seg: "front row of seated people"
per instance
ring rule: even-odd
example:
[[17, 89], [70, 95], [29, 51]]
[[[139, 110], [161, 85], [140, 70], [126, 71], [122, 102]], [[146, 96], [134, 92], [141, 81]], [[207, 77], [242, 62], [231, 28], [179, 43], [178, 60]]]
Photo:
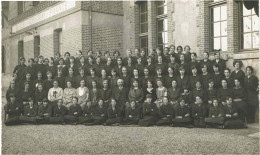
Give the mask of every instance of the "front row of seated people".
[[167, 97], [163, 97], [161, 102], [157, 105], [152, 99], [152, 94], [147, 94], [144, 103], [133, 101], [124, 105], [120, 105], [113, 97], [109, 102], [109, 105], [105, 106], [103, 100], [99, 99], [95, 105], [90, 102], [86, 102], [84, 108], [79, 105], [77, 97], [73, 97], [71, 105], [67, 109], [61, 99], [56, 102], [58, 103], [51, 103], [45, 98], [41, 104], [34, 103], [32, 98], [29, 98], [28, 103], [23, 103], [24, 105], [19, 104], [16, 100], [15, 94], [10, 94], [10, 100], [5, 107], [6, 118], [5, 125], [32, 124], [67, 124], [104, 125], [133, 125], [148, 126], [159, 125], [157, 126], [165, 125], [185, 127], [204, 127], [227, 128], [244, 128], [245, 124], [238, 114], [237, 109], [233, 104], [233, 99], [229, 96], [226, 97], [225, 101], [220, 103], [215, 97], [212, 101], [214, 103], [208, 105], [204, 104], [200, 96], [196, 96], [196, 101], [191, 104], [187, 103], [183, 97], [179, 99], [177, 104], [173, 104], [169, 102]]

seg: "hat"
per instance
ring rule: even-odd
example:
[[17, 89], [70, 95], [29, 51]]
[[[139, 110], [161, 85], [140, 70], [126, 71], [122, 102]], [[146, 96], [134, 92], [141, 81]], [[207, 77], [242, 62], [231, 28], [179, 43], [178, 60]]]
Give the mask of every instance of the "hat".
[[151, 94], [147, 94], [146, 97], [147, 98], [152, 98], [152, 95]]

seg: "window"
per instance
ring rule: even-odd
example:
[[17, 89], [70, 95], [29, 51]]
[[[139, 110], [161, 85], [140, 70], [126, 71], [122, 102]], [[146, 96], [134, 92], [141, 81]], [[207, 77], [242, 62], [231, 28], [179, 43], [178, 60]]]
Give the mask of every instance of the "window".
[[241, 5], [242, 10], [241, 17], [241, 44], [241, 49], [248, 49], [259, 48], [259, 18], [256, 14], [254, 10], [255, 9], [249, 9], [251, 10], [246, 9], [244, 5], [242, 3]]
[[159, 48], [164, 49], [166, 47], [168, 47], [168, 29], [167, 22], [168, 24], [167, 15], [167, 1], [157, 1], [157, 21], [156, 19], [157, 25], [157, 47], [161, 47]]
[[33, 6], [35, 6], [39, 4], [41, 2], [37, 1], [33, 1]]
[[140, 48], [143, 48], [145, 51], [147, 56], [148, 54], [148, 36], [142, 36], [144, 37], [140, 37]]
[[34, 57], [38, 57], [40, 54], [40, 36], [35, 36], [34, 39]]
[[21, 41], [19, 41], [18, 44], [18, 65], [19, 63], [19, 59], [20, 57], [24, 57], [24, 44], [23, 40]]
[[61, 28], [57, 28], [59, 29], [54, 30], [54, 40], [53, 38], [54, 42], [54, 54], [59, 53], [62, 55], [63, 54], [62, 47], [62, 29]]
[[218, 5], [214, 7], [211, 8], [211, 35], [212, 47], [212, 51], [216, 50], [227, 51], [227, 9], [226, 4], [222, 5]]
[[148, 16], [147, 11], [147, 2], [141, 2], [140, 5], [140, 33], [144, 33], [148, 32], [148, 19], [147, 14]]
[[19, 16], [24, 10], [24, 5], [23, 1], [18, 1], [17, 4], [18, 5], [17, 12]]

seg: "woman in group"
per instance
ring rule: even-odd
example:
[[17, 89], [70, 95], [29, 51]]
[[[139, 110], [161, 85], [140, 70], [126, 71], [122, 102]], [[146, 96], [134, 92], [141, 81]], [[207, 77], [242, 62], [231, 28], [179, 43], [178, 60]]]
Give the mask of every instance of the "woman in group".
[[169, 103], [173, 106], [174, 110], [175, 110], [178, 104], [178, 100], [181, 94], [180, 89], [179, 90], [177, 82], [178, 81], [174, 80], [173, 79], [172, 84], [170, 88], [168, 88], [167, 93], [167, 95], [169, 99]]
[[159, 109], [161, 102], [162, 104], [162, 101], [163, 97], [167, 96], [167, 88], [164, 87], [162, 81], [159, 79], [157, 79], [157, 84], [158, 88], [156, 90], [156, 94], [157, 98], [155, 102], [155, 103]]
[[63, 98], [63, 89], [58, 86], [58, 81], [54, 80], [53, 83], [53, 88], [51, 88], [48, 92], [48, 99], [51, 103], [51, 106], [54, 106], [57, 102], [59, 100]]
[[91, 68], [89, 69], [90, 73], [90, 76], [88, 76], [86, 82], [87, 82], [86, 85], [89, 89], [90, 88], [92, 87], [92, 81], [95, 81], [93, 80], [98, 81], [98, 77], [96, 76], [96, 72], [95, 68]]
[[57, 68], [54, 64], [54, 58], [52, 57], [50, 57], [50, 59], [49, 63], [47, 67], [47, 71], [50, 71], [51, 72], [53, 77], [55, 77], [57, 73]]
[[97, 87], [97, 81], [93, 80], [92, 82], [92, 86], [89, 91], [89, 99], [92, 105], [95, 106], [97, 105], [97, 102], [100, 97], [100, 91]]
[[221, 84], [221, 88], [218, 89], [218, 97], [219, 101], [223, 104], [221, 106], [227, 105], [226, 104], [226, 98], [227, 96], [231, 96], [232, 98], [232, 89], [229, 88], [227, 84], [227, 80], [223, 79], [222, 78]]
[[233, 65], [235, 69], [231, 74], [231, 78], [233, 79], [237, 79], [242, 82], [241, 84], [243, 87], [243, 83], [245, 75], [244, 71], [241, 69], [242, 65], [242, 61], [235, 61], [234, 60]]
[[59, 64], [57, 66], [57, 70], [62, 70], [62, 76], [67, 76], [68, 70], [67, 66], [64, 64], [64, 59], [62, 58], [59, 59]]
[[144, 96], [148, 95], [148, 94], [152, 95], [152, 101], [153, 103], [156, 99], [156, 90], [153, 86], [153, 81], [149, 80], [148, 80], [146, 84], [147, 84], [147, 87], [144, 91]]
[[76, 88], [76, 84], [77, 80], [76, 82], [76, 76], [74, 74], [74, 68], [69, 68], [68, 72], [68, 76], [66, 77], [65, 78], [65, 83], [67, 83], [67, 81], [71, 81], [72, 87], [75, 88]]
[[247, 115], [247, 119], [248, 123], [252, 123], [255, 122], [255, 112], [258, 111], [259, 107], [259, 99], [258, 95], [259, 91], [259, 82], [258, 78], [254, 75], [253, 76], [254, 71], [252, 66], [247, 66], [246, 69], [247, 76], [244, 79], [244, 83], [247, 99], [248, 106]]
[[78, 99], [77, 97], [73, 97], [72, 101], [72, 105], [69, 107], [69, 111], [67, 115], [64, 116], [64, 119], [65, 123], [74, 124], [75, 126], [78, 122], [79, 118], [82, 114], [82, 110], [79, 104], [78, 103]]
[[67, 88], [64, 89], [63, 96], [63, 103], [67, 109], [68, 108], [69, 108], [72, 102], [72, 99], [75, 95], [76, 97], [76, 89], [72, 87], [72, 85], [71, 81], [67, 81]]
[[76, 95], [78, 99], [78, 103], [82, 108], [83, 109], [85, 105], [89, 100], [89, 90], [85, 85], [85, 80], [81, 80], [80, 82], [80, 86], [81, 87], [77, 88], [76, 93]]

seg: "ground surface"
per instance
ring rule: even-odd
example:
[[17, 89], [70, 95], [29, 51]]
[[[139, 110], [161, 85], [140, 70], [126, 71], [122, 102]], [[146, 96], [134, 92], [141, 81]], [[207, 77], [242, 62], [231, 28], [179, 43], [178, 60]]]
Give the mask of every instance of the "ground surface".
[[[189, 128], [157, 127], [135, 127], [117, 126], [111, 127], [107, 126], [61, 125], [30, 125], [8, 126], [2, 125], [2, 153], [5, 154], [74, 154], [154, 154], [217, 154], [259, 154], [259, 124], [253, 124], [247, 129], [232, 130], [214, 129]], [[3, 97], [1, 101], [6, 101]]]

